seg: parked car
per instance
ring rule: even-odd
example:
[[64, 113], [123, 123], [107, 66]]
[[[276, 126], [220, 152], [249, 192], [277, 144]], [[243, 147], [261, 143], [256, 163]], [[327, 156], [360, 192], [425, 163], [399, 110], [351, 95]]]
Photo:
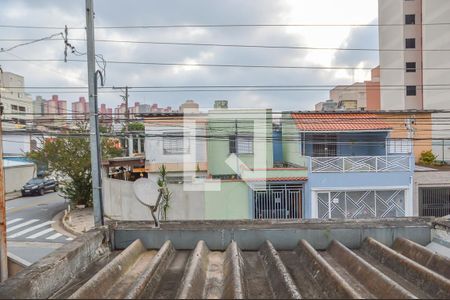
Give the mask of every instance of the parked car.
[[22, 195], [22, 196], [31, 195], [44, 195], [46, 191], [54, 191], [56, 192], [58, 187], [58, 183], [55, 179], [49, 178], [34, 178], [30, 180], [22, 187], [21, 191]]

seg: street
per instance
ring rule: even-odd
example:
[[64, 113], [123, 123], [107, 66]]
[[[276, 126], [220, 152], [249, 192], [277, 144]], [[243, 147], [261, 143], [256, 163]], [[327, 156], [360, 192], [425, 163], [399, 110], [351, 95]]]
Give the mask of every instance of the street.
[[56, 231], [52, 226], [54, 216], [67, 207], [67, 204], [64, 199], [56, 193], [52, 192], [41, 196], [22, 197], [14, 200], [7, 201], [6, 206], [7, 230], [8, 253], [15, 257], [18, 257], [24, 263], [28, 265], [33, 263], [55, 250], [72, 239]]

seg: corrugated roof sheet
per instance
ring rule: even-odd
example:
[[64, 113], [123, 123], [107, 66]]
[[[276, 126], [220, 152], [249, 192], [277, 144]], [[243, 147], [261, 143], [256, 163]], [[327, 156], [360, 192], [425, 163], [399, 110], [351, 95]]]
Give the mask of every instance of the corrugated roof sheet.
[[55, 298], [96, 298], [201, 299], [280, 298], [285, 299], [320, 298], [450, 298], [450, 260], [404, 238], [398, 238], [391, 249], [373, 238], [367, 238], [359, 249], [349, 249], [337, 240], [333, 241], [325, 251], [317, 251], [305, 240], [301, 240], [294, 249], [278, 251], [269, 240], [263, 244], [258, 251], [242, 251], [235, 242], [230, 243], [225, 251], [210, 251], [205, 241], [199, 241], [194, 250], [176, 250], [171, 242], [167, 241], [159, 250], [146, 249], [140, 240], [136, 240], [91, 277], [68, 285], [75, 288], [62, 290], [55, 294]]
[[362, 131], [385, 130], [390, 130], [391, 126], [382, 121], [376, 114], [368, 113], [292, 113], [291, 115], [295, 122], [297, 127], [301, 131], [320, 131], [324, 132], [328, 131], [332, 132], [341, 131]]

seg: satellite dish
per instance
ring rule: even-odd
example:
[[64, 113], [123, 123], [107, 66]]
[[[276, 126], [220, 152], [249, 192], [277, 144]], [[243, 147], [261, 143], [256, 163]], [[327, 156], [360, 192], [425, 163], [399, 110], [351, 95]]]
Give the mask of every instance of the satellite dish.
[[134, 182], [133, 187], [134, 193], [139, 202], [144, 205], [148, 207], [153, 207], [157, 205], [158, 198], [160, 193], [159, 187], [155, 181], [148, 178], [139, 178]]

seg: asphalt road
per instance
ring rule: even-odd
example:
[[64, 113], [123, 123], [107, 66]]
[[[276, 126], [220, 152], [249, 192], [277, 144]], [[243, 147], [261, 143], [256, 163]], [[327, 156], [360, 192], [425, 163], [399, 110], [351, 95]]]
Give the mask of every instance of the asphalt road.
[[67, 207], [66, 201], [58, 193], [48, 192], [42, 196], [23, 197], [16, 199], [7, 201], [6, 206], [7, 230], [8, 252], [14, 256], [20, 258], [22, 262], [28, 265], [35, 262], [71, 240], [72, 239], [56, 231], [52, 226], [54, 216]]

